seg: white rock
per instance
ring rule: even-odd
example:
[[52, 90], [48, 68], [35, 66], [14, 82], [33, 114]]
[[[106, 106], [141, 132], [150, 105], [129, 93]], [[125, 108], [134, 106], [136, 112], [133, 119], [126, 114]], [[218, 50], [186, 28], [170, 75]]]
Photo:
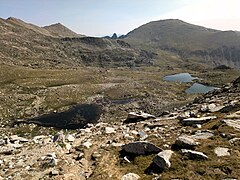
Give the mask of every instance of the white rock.
[[108, 134], [116, 133], [115, 129], [111, 127], [105, 127], [105, 133]]
[[73, 135], [69, 134], [66, 136], [66, 140], [68, 140], [70, 142], [74, 142], [75, 141], [75, 137]]
[[230, 150], [227, 148], [218, 147], [214, 149], [215, 154], [219, 157], [224, 156], [230, 156], [230, 153], [228, 151]]
[[92, 145], [92, 143], [88, 141], [86, 143], [85, 141], [82, 145], [87, 148], [90, 148]]
[[21, 137], [20, 137], [16, 135], [12, 135], [11, 137], [10, 135], [10, 140], [14, 142], [14, 141], [18, 141], [24, 143], [30, 141], [28, 139]]
[[127, 173], [129, 174], [124, 174], [126, 175], [122, 176], [121, 180], [136, 180], [140, 179], [140, 176], [134, 173]]
[[223, 122], [227, 124], [227, 125], [232, 127], [237, 130], [240, 131], [240, 120], [223, 120]]
[[205, 154], [201, 152], [195, 151], [184, 149], [181, 150], [181, 151], [183, 155], [187, 156], [189, 159], [194, 159], [192, 160], [199, 159], [208, 159], [208, 158]]
[[170, 168], [171, 164], [170, 161], [171, 155], [172, 157], [173, 151], [171, 150], [165, 150], [157, 154], [153, 160], [153, 163], [156, 165], [162, 170], [169, 168]]
[[202, 124], [208, 122], [210, 120], [218, 118], [215, 116], [209, 116], [207, 117], [194, 118], [190, 118], [184, 119], [180, 122], [184, 125], [188, 125], [189, 126], [198, 124]]
[[180, 136], [176, 139], [175, 144], [178, 148], [182, 148], [191, 149], [198, 145], [197, 141], [196, 143], [194, 139], [188, 136], [184, 135], [183, 135], [181, 136]]
[[72, 144], [66, 143], [65, 142], [65, 146], [68, 151], [70, 150], [72, 146], [70, 145]]

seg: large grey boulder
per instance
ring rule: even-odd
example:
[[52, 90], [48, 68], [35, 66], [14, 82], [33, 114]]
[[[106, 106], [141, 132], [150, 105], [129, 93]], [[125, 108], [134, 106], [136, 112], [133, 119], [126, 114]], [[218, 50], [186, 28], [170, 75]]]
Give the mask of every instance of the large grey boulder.
[[203, 160], [208, 159], [207, 155], [205, 155], [205, 154], [201, 152], [195, 151], [184, 149], [181, 150], [181, 151], [183, 155], [187, 156], [189, 159], [196, 160]]
[[153, 144], [148, 142], [142, 141], [137, 141], [139, 142], [135, 142], [123, 145], [122, 148], [122, 153], [125, 155], [132, 155], [134, 156], [143, 155], [156, 154], [163, 150]]
[[153, 162], [160, 170], [164, 170], [170, 168], [171, 164], [170, 161], [171, 155], [172, 157], [173, 151], [171, 150], [165, 150], [159, 153], [154, 157]]
[[198, 124], [203, 124], [213, 119], [215, 119], [218, 117], [214, 116], [209, 116], [207, 117], [194, 118], [190, 118], [184, 119], [181, 121], [182, 125], [190, 126]]
[[179, 136], [176, 140], [173, 146], [174, 148], [181, 149], [193, 149], [199, 144], [192, 138], [188, 136], [184, 135], [183, 136]]

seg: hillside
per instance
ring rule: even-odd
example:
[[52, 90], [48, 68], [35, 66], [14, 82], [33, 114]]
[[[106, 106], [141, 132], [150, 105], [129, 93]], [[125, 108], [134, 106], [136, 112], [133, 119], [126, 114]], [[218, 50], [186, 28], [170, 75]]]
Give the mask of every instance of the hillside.
[[169, 20], [164, 20], [151, 22], [141, 26], [130, 32], [126, 36], [124, 40], [134, 46], [144, 48], [149, 48], [160, 49], [169, 51], [174, 52], [180, 55], [186, 59], [191, 59], [196, 58], [201, 61], [205, 63], [210, 63], [214, 65], [218, 65], [223, 64], [233, 67], [240, 67], [240, 39], [239, 32], [229, 31], [220, 31], [190, 24], [176, 19], [171, 19]]
[[7, 19], [0, 19], [0, 38], [1, 42], [0, 47], [0, 62], [6, 64], [26, 66], [37, 68], [41, 67], [45, 68], [68, 67], [74, 67], [86, 65], [101, 66], [130, 66], [133, 64], [151, 64], [152, 58], [146, 51], [141, 51], [130, 47], [130, 45], [120, 40], [112, 40], [88, 37], [61, 37], [67, 35], [74, 35], [76, 34], [62, 25], [58, 24], [43, 28], [27, 23], [15, 18], [9, 18]]
[[80, 37], [84, 35], [79, 35], [66, 27], [60, 23], [55, 23], [57, 24], [53, 24], [48, 26], [44, 26], [43, 28], [49, 31], [50, 32], [51, 32], [58, 35], [58, 36], [65, 37]]

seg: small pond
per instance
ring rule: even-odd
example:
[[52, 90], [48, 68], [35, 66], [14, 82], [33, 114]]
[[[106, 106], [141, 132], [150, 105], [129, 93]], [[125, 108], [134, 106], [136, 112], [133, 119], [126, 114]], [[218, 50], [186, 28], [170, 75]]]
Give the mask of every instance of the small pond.
[[192, 80], [197, 79], [199, 78], [195, 77], [192, 77], [191, 74], [187, 73], [180, 73], [178, 74], [170, 75], [166, 76], [163, 78], [165, 81], [169, 81], [182, 82], [192, 82]]
[[[200, 79], [197, 77], [192, 77], [192, 75], [188, 73], [178, 73], [180, 74], [169, 75], [164, 77], [163, 79], [166, 81], [182, 82], [187, 83], [187, 82], [191, 82], [196, 79]], [[187, 94], [202, 93], [206, 93], [218, 88], [210, 86], [208, 86], [198, 83], [194, 83], [192, 86], [185, 91]]]
[[202, 93], [206, 93], [211, 91], [215, 89], [216, 89], [216, 87], [208, 86], [202, 85], [204, 84], [194, 83], [192, 86], [185, 91], [187, 94]]

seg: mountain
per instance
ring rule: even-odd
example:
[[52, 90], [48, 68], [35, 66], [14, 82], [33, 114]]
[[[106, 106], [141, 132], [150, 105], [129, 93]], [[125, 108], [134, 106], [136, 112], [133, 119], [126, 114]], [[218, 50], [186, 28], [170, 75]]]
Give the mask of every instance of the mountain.
[[[130, 45], [120, 40], [105, 39], [90, 37], [80, 37], [76, 34], [61, 24], [57, 24], [42, 28], [15, 18], [9, 18], [7, 19], [0, 19], [0, 63], [15, 65], [28, 66], [36, 68], [41, 67], [45, 68], [66, 67], [74, 67], [86, 65], [99, 66], [129, 66], [141, 64], [151, 64], [152, 59], [152, 55], [144, 51], [132, 48]], [[64, 37], [66, 36], [72, 36], [70, 37]]]
[[51, 32], [58, 35], [58, 36], [65, 37], [79, 37], [84, 35], [79, 35], [66, 27], [60, 23], [55, 23], [57, 24], [53, 24], [48, 26], [44, 26], [43, 28], [49, 31], [50, 32]]
[[190, 24], [180, 20], [174, 19], [154, 21], [141, 26], [128, 33], [125, 37], [124, 40], [134, 46], [148, 49], [149, 48], [165, 50], [177, 53], [182, 57], [186, 59], [197, 59], [205, 63], [210, 63], [214, 65], [219, 65], [224, 64], [233, 67], [240, 67], [240, 33], [233, 31], [221, 31], [207, 28]]

